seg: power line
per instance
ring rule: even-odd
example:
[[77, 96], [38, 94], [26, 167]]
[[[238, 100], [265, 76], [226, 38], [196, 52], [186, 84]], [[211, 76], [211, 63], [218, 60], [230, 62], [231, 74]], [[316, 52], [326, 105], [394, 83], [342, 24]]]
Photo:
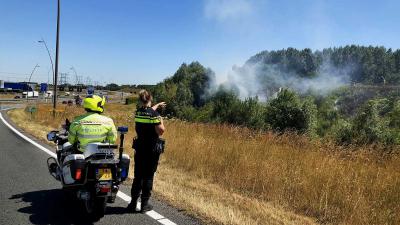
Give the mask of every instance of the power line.
[[[19, 75], [20, 77], [25, 76], [25, 77], [31, 75], [29, 74], [19, 73], [5, 72], [1, 72], [0, 70], [0, 74], [4, 74], [15, 75]], [[35, 76], [40, 76], [47, 77], [47, 75], [41, 74], [35, 74]]]
[[[12, 72], [0, 71], [0, 80], [10, 80], [19, 81], [27, 79], [30, 75], [31, 74], [25, 73], [18, 73]], [[77, 84], [80, 84], [93, 85], [95, 81], [93, 81], [93, 80], [90, 76], [78, 75], [76, 79]], [[48, 81], [48, 74], [35, 74], [33, 79], [36, 80]], [[65, 80], [64, 77], [60, 80], [64, 81], [59, 83], [63, 84], [68, 83], [69, 79], [68, 78], [68, 74], [66, 73], [59, 73], [60, 77], [62, 75], [61, 74], [65, 76]], [[100, 81], [97, 81], [98, 82], [102, 83]], [[112, 82], [111, 80], [110, 83]]]
[[68, 78], [68, 73], [59, 73], [60, 77], [60, 85], [64, 85], [68, 84], [68, 82], [69, 76]]

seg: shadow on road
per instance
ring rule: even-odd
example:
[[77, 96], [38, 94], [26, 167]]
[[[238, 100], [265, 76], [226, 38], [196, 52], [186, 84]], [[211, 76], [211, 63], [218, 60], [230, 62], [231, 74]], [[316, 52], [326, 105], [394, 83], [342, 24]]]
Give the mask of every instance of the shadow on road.
[[[33, 224], [55, 224], [59, 225], [64, 224], [93, 224], [93, 223], [84, 212], [78, 201], [72, 199], [61, 190], [59, 189], [53, 189], [49, 190], [44, 190], [24, 193], [22, 194], [14, 195], [9, 199], [18, 199], [30, 204], [30, 205], [19, 209], [18, 212], [30, 214], [29, 220]], [[106, 214], [124, 214], [126, 209], [117, 207], [117, 208], [108, 207]]]

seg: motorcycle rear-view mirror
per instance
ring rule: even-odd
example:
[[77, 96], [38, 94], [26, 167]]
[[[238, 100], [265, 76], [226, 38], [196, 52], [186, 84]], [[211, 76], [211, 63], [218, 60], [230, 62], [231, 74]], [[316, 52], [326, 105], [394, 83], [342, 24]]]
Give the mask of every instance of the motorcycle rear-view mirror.
[[50, 141], [54, 141], [56, 138], [56, 136], [58, 132], [56, 131], [52, 131], [48, 133], [47, 136], [47, 140]]

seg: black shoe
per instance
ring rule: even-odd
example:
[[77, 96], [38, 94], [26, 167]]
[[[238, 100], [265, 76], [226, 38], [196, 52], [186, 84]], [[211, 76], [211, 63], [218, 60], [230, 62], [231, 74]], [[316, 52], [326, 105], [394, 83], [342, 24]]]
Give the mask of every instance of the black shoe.
[[137, 198], [136, 200], [132, 199], [132, 201], [128, 204], [127, 209], [129, 212], [134, 213], [138, 212], [136, 208], [137, 206]]
[[153, 207], [150, 203], [149, 205], [149, 199], [142, 199], [141, 205], [141, 209], [140, 212], [143, 213], [150, 211], [154, 208]]
[[[107, 199], [107, 203], [115, 203], [115, 196], [109, 196]], [[128, 206], [129, 208], [129, 205]]]

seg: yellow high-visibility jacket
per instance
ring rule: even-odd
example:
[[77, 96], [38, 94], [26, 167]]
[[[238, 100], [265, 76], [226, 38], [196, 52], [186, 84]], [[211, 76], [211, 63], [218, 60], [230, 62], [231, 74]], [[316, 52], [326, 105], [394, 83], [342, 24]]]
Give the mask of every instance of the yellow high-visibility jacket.
[[116, 143], [117, 133], [114, 123], [112, 119], [101, 115], [97, 113], [90, 112], [80, 116], [76, 117], [72, 123], [69, 129], [68, 141], [72, 144], [79, 143], [78, 148], [81, 152], [84, 152], [86, 147], [89, 143], [98, 142], [104, 142], [112, 144]]

